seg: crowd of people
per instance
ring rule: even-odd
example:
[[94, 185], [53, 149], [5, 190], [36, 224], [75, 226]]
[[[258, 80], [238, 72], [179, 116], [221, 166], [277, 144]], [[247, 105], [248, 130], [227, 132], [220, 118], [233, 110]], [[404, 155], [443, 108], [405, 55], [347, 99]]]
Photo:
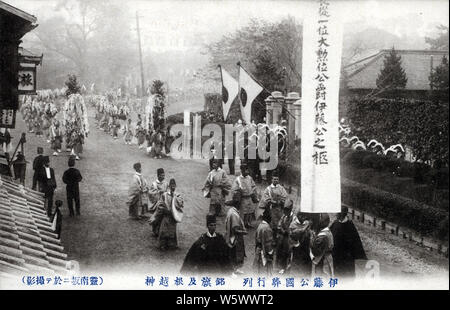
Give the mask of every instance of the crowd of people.
[[[110, 91], [103, 95], [99, 95], [91, 96], [87, 99], [96, 110], [95, 119], [97, 128], [111, 135], [114, 139], [118, 139], [120, 134], [126, 145], [137, 145], [139, 149], [145, 149], [147, 153], [154, 158], [161, 158], [166, 156], [170, 151], [170, 146], [167, 142], [169, 141], [165, 122], [164, 111], [164, 100], [160, 95], [156, 94], [151, 95], [143, 107], [141, 100], [135, 100], [123, 95], [120, 92]], [[132, 120], [134, 115], [136, 115], [136, 119]]]
[[66, 144], [66, 150], [74, 156], [76, 160], [80, 160], [82, 152], [84, 141], [89, 132], [87, 117], [87, 113], [82, 96], [77, 93], [68, 93], [67, 87], [62, 89], [48, 90], [38, 90], [36, 95], [27, 95], [23, 96], [20, 110], [27, 127], [29, 133], [33, 133], [39, 137], [43, 137], [50, 145], [53, 152], [53, 156], [58, 156], [62, 151], [62, 145], [65, 138]]
[[[38, 154], [33, 161], [33, 178], [32, 189], [43, 193], [45, 200], [45, 207], [47, 212], [47, 216], [55, 221], [58, 238], [60, 237], [62, 221], [62, 214], [60, 209], [63, 205], [63, 201], [57, 200], [53, 205], [54, 195], [57, 185], [54, 168], [50, 167], [50, 156], [44, 156], [44, 150], [41, 146], [36, 149]], [[76, 159], [75, 156], [69, 156], [68, 163], [68, 169], [64, 171], [62, 178], [63, 183], [66, 184], [66, 195], [69, 212], [70, 217], [81, 215], [79, 183], [82, 181], [82, 176], [79, 170], [75, 168]]]
[[[204, 197], [210, 199], [210, 207], [206, 218], [207, 230], [191, 247], [186, 256], [181, 269], [181, 273], [218, 274], [230, 274], [234, 276], [241, 274], [246, 257], [246, 237], [251, 229], [255, 228], [252, 223], [257, 223], [255, 234], [255, 249], [253, 265], [254, 272], [261, 275], [271, 275], [275, 272], [282, 274], [289, 274], [298, 276], [355, 277], [355, 259], [367, 259], [360, 237], [354, 225], [347, 215], [348, 210], [344, 207], [332, 225], [328, 214], [294, 213], [294, 203], [283, 186], [279, 183], [279, 177], [276, 172], [271, 175], [271, 184], [266, 187], [259, 200], [254, 180], [250, 175], [249, 167], [245, 163], [241, 164], [241, 174], [230, 184], [227, 174], [220, 166], [220, 160], [214, 160], [203, 189]], [[225, 221], [225, 237], [216, 232], [216, 218], [223, 216], [222, 209], [224, 205], [229, 205]], [[224, 200], [229, 193], [233, 199]]]
[[[240, 174], [232, 180], [222, 167], [224, 161], [215, 156], [215, 147], [227, 147], [219, 145], [211, 147], [210, 169], [202, 190], [204, 198], [209, 199], [209, 211], [205, 214], [207, 230], [192, 245], [186, 255], [181, 268], [181, 273], [209, 273], [238, 275], [244, 273], [243, 268], [247, 255], [245, 245], [250, 231], [254, 229], [255, 243], [253, 266], [254, 273], [268, 275], [275, 273], [302, 276], [321, 275], [330, 277], [339, 276], [355, 276], [355, 259], [367, 259], [359, 236], [344, 207], [332, 225], [328, 214], [311, 214], [294, 211], [294, 203], [283, 186], [276, 171], [267, 175], [270, 183], [260, 195], [255, 184], [262, 181], [258, 160], [247, 159], [246, 152], [240, 166]], [[121, 133], [125, 145], [136, 144], [142, 149], [147, 141], [146, 151], [158, 159], [167, 152], [162, 98], [155, 96], [151, 97], [145, 106], [120, 94], [109, 92], [104, 95], [92, 95], [83, 97], [79, 94], [71, 95], [62, 108], [55, 103], [55, 93], [49, 93], [25, 97], [22, 107], [22, 113], [30, 132], [45, 136], [56, 156], [61, 152], [63, 136], [72, 151], [68, 161], [69, 168], [63, 174], [62, 181], [66, 184], [67, 204], [70, 216], [80, 215], [80, 201], [79, 184], [82, 180], [81, 172], [73, 166], [81, 153], [82, 141], [89, 131], [87, 124], [83, 123], [87, 113], [83, 98], [95, 109], [96, 127], [117, 139]], [[147, 221], [160, 249], [166, 250], [178, 247], [177, 224], [183, 220], [184, 199], [176, 190], [176, 181], [172, 177], [167, 183], [164, 168], [157, 169], [155, 179], [150, 183], [143, 177], [141, 163], [135, 163], [133, 176], [129, 187], [127, 203], [130, 219]], [[49, 156], [44, 156], [41, 146], [33, 163], [33, 189], [44, 192], [48, 217], [58, 217], [60, 235], [62, 201], [57, 201], [53, 208], [53, 197], [57, 184], [54, 171], [50, 166]], [[225, 235], [216, 232], [217, 218], [225, 216]], [[62, 109], [64, 116], [65, 135], [56, 116]], [[228, 159], [229, 175], [234, 175], [235, 159]], [[82, 111], [81, 116], [77, 118], [70, 114], [71, 109]], [[280, 126], [274, 130], [284, 135], [285, 127]], [[256, 137], [251, 135], [243, 144], [248, 148], [249, 140]], [[132, 118], [135, 113], [138, 117], [134, 123]], [[244, 131], [246, 124], [236, 124], [241, 126]], [[260, 126], [253, 123], [247, 126]]]
[[163, 168], [157, 169], [157, 176], [155, 180], [150, 183], [143, 177], [141, 163], [135, 163], [133, 167], [135, 171], [131, 183], [129, 187], [127, 204], [130, 218], [134, 220], [147, 220], [150, 226], [154, 237], [157, 238], [158, 246], [161, 250], [173, 249], [178, 247], [177, 224], [183, 219], [183, 208], [184, 206], [183, 199], [180, 194], [176, 192], [176, 182], [173, 178], [166, 182], [165, 177], [165, 172]]

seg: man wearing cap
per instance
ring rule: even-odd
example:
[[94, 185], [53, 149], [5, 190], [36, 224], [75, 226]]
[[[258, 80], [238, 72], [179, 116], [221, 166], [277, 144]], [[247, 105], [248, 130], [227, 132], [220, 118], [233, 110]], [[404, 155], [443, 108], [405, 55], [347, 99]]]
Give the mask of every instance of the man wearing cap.
[[83, 180], [80, 172], [78, 169], [74, 168], [76, 160], [73, 156], [70, 156], [68, 162], [69, 169], [64, 172], [62, 179], [66, 186], [67, 202], [69, 210], [69, 216], [72, 217], [74, 216], [73, 202], [75, 201], [76, 214], [80, 216], [80, 202], [79, 187], [79, 183]]
[[61, 151], [62, 139], [62, 130], [61, 132], [60, 124], [58, 120], [54, 120], [50, 128], [50, 132], [51, 146], [54, 151], [53, 156], [57, 156]]
[[331, 226], [330, 229], [333, 235], [334, 245], [332, 254], [335, 274], [338, 277], [355, 277], [355, 260], [358, 259], [368, 260], [362, 244], [360, 237], [356, 228], [352, 221], [347, 217], [348, 209], [347, 207], [343, 206], [341, 212]]
[[225, 222], [226, 235], [225, 238], [227, 244], [229, 248], [229, 255], [231, 263], [233, 267], [233, 275], [240, 274], [244, 274], [240, 269], [243, 265], [246, 256], [245, 251], [244, 237], [247, 233], [244, 223], [240, 215], [239, 209], [240, 207], [240, 192], [235, 192], [231, 201], [227, 201], [226, 205], [232, 206], [228, 210]]
[[276, 238], [276, 232], [277, 234], [279, 220], [281, 219], [282, 213], [282, 209], [284, 205], [287, 198], [287, 193], [283, 186], [279, 183], [279, 179], [278, 174], [274, 173], [272, 175], [272, 183], [264, 190], [259, 207], [259, 213], [268, 208], [271, 212], [271, 227], [274, 233], [274, 238]]
[[231, 187], [226, 173], [223, 169], [219, 167], [219, 160], [215, 159], [212, 164], [212, 170], [208, 173], [203, 190], [205, 197], [210, 197], [210, 201], [209, 214], [214, 214], [217, 216], [221, 216], [221, 212], [225, 197], [228, 193]]
[[309, 277], [311, 274], [312, 264], [310, 254], [310, 243], [312, 232], [312, 225], [311, 214], [299, 212], [293, 218], [289, 228], [291, 241], [291, 255], [289, 261], [288, 268], [290, 274], [305, 277]]
[[156, 220], [155, 223], [159, 222], [158, 245], [161, 250], [165, 250], [178, 247], [177, 230], [177, 223], [181, 221], [183, 212], [183, 200], [179, 193], [175, 193], [176, 185], [175, 179], [171, 179], [169, 182], [169, 188], [161, 197], [157, 204], [155, 212], [151, 218]]
[[318, 234], [313, 237], [311, 242], [310, 255], [312, 262], [312, 274], [311, 278], [318, 276], [323, 276], [327, 278], [334, 278], [334, 272], [332, 252], [334, 245], [333, 236], [329, 228], [330, 220], [329, 215], [325, 213], [321, 213], [319, 217]]
[[[153, 213], [156, 211], [156, 206], [161, 197], [169, 188], [169, 184], [165, 180], [165, 172], [163, 168], [157, 168], [157, 179], [151, 185], [149, 189], [148, 195], [149, 201], [152, 205], [150, 206], [149, 211]], [[158, 236], [159, 230], [159, 222], [155, 222], [152, 226], [153, 236]]]
[[201, 235], [201, 237], [192, 245], [187, 254], [184, 261], [180, 272], [183, 274], [219, 275], [229, 274], [232, 270], [228, 253], [228, 247], [224, 237], [220, 234], [216, 232], [216, 219], [215, 215], [208, 215], [206, 216], [207, 232]]
[[141, 164], [136, 162], [133, 166], [135, 173], [129, 188], [128, 195], [129, 197], [127, 203], [129, 207], [129, 216], [133, 219], [140, 219], [142, 210], [142, 195], [148, 192], [148, 188], [146, 180], [143, 177], [141, 171]]
[[262, 215], [262, 220], [258, 226], [255, 236], [255, 257], [253, 265], [255, 269], [258, 274], [264, 274], [270, 276], [272, 273], [273, 268], [274, 246], [275, 246], [273, 237], [273, 233], [270, 225], [271, 221], [271, 214], [269, 209], [265, 209]]
[[231, 189], [232, 193], [239, 191], [241, 199], [240, 200], [240, 212], [243, 216], [243, 220], [246, 228], [254, 228], [251, 226], [251, 222], [254, 216], [255, 211], [254, 204], [258, 202], [255, 183], [252, 178], [249, 174], [249, 167], [245, 164], [241, 164], [240, 168], [241, 170], [241, 175], [235, 178]]
[[150, 186], [148, 194], [151, 205], [152, 204], [149, 208], [150, 213], [155, 211], [156, 204], [160, 198], [162, 194], [168, 190], [168, 184], [165, 180], [165, 172], [163, 168], [158, 168], [157, 171], [157, 178]]
[[33, 163], [33, 171], [34, 169], [33, 180], [32, 189], [35, 190], [38, 184], [38, 190], [41, 191], [41, 185], [39, 179], [39, 173], [40, 175], [42, 168], [43, 170], [43, 148], [38, 146], [37, 150], [38, 156], [34, 158]]
[[47, 202], [47, 215], [51, 218], [52, 212], [53, 202], [53, 198], [54, 192], [57, 187], [54, 170], [49, 166], [50, 164], [49, 156], [44, 156], [42, 162], [44, 166], [40, 171], [40, 175], [39, 179], [41, 183], [42, 192], [44, 193], [44, 196]]
[[293, 207], [293, 203], [292, 199], [288, 199], [285, 204], [283, 208], [283, 215], [280, 220], [278, 224], [278, 229], [276, 242], [277, 246], [276, 251], [276, 264], [280, 274], [284, 274], [288, 266], [291, 251], [290, 232], [289, 228], [294, 216], [292, 211]]

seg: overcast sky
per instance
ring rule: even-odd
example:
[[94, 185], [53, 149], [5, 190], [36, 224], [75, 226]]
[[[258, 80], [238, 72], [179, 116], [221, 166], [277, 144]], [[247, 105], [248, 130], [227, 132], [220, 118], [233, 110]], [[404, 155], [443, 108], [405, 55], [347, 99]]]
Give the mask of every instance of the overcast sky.
[[[121, 4], [128, 7], [130, 14], [130, 29], [135, 25], [134, 17], [135, 11], [139, 12], [144, 49], [158, 51], [183, 49], [182, 41], [184, 37], [194, 36], [203, 41], [217, 40], [223, 35], [246, 25], [253, 18], [257, 18], [272, 21], [291, 15], [300, 21], [307, 10], [308, 1], [195, 1], [183, 1], [121, 0]], [[339, 1], [340, 15], [345, 22], [360, 25], [364, 24], [383, 29], [399, 36], [428, 35], [434, 30], [437, 24], [448, 25], [449, 2], [436, 0], [384, 1]], [[56, 0], [2, 0], [36, 16], [39, 21], [55, 14], [54, 8]], [[355, 27], [346, 27], [350, 31], [356, 31]], [[157, 38], [154, 33], [158, 33], [163, 37]]]

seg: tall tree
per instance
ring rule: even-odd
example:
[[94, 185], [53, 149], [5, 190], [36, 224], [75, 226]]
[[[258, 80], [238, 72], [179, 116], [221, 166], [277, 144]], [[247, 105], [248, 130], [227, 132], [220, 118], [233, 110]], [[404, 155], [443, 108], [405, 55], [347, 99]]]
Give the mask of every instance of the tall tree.
[[[284, 85], [277, 85], [281, 89], [269, 89], [270, 91], [279, 90], [299, 91], [301, 88], [301, 59], [302, 29], [301, 25], [297, 23], [293, 17], [289, 17], [277, 22], [272, 23], [265, 21], [253, 20], [246, 26], [229, 35], [223, 36], [221, 40], [208, 45], [206, 51], [210, 56], [209, 72], [205, 70], [205, 79], [216, 78], [219, 82], [220, 76], [216, 66], [220, 64], [232, 74], [237, 75], [237, 68], [236, 63], [239, 61], [255, 76], [256, 70], [255, 66], [262, 62], [269, 63], [279, 69], [285, 71]], [[273, 87], [273, 79], [259, 81], [267, 88]], [[261, 72], [261, 68], [257, 69]]]
[[376, 82], [377, 88], [383, 91], [389, 91], [393, 90], [404, 89], [406, 85], [407, 81], [406, 75], [402, 67], [401, 60], [401, 56], [397, 53], [393, 47], [389, 53], [385, 56], [383, 66], [377, 78]]
[[80, 84], [96, 83], [96, 88], [99, 89], [120, 86], [122, 79], [135, 69], [135, 59], [136, 50], [134, 42], [130, 40], [131, 34], [129, 25], [132, 19], [128, 18], [126, 7], [116, 1], [96, 0], [59, 0], [55, 7], [55, 15], [45, 20], [41, 20], [40, 25], [32, 34], [36, 36], [33, 45], [44, 53], [46, 61], [40, 73], [47, 88], [61, 87], [61, 81], [71, 72], [78, 76]]
[[431, 95], [432, 99], [442, 100], [448, 103], [449, 99], [449, 63], [447, 57], [444, 56], [442, 59], [441, 64], [432, 70], [429, 77], [431, 91]]
[[436, 38], [426, 37], [425, 38], [425, 42], [430, 45], [430, 49], [433, 50], [449, 50], [449, 27], [443, 25], [439, 25], [438, 27], [437, 25], [438, 34]]

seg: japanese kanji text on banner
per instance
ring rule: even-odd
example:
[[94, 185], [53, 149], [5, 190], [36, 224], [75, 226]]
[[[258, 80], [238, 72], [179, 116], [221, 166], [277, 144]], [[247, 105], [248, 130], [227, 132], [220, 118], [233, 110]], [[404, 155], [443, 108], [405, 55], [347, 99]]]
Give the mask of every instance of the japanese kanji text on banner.
[[339, 94], [339, 85], [341, 64], [342, 42], [342, 26], [337, 15], [336, 3], [321, 0], [316, 2], [311, 6], [312, 11], [308, 18], [304, 20], [303, 29], [302, 87], [301, 138], [301, 211], [315, 213], [336, 213], [341, 211], [341, 196], [340, 183], [338, 114]]

